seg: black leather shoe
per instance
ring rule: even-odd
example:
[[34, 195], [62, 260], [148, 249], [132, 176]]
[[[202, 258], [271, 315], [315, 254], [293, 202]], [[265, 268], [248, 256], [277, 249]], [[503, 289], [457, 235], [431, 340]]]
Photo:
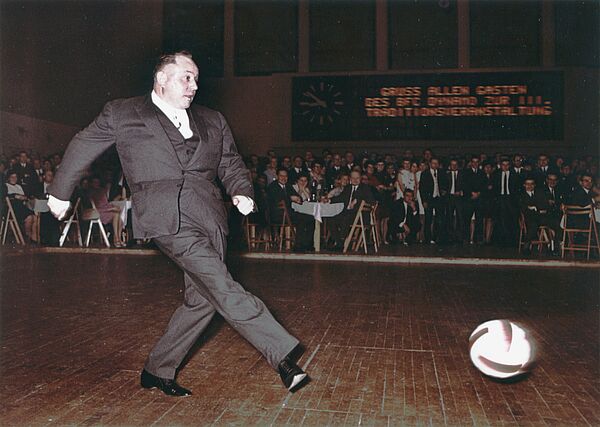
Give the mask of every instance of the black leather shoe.
[[182, 397], [190, 396], [192, 393], [191, 391], [184, 388], [177, 384], [174, 379], [167, 379], [158, 377], [151, 374], [144, 369], [141, 374], [141, 387], [148, 389], [157, 388], [167, 395], [171, 396]]
[[298, 390], [308, 383], [309, 379], [308, 375], [299, 367], [293, 362], [289, 356], [281, 361], [278, 366], [278, 370], [281, 378], [283, 382], [286, 387], [290, 392], [294, 392]]

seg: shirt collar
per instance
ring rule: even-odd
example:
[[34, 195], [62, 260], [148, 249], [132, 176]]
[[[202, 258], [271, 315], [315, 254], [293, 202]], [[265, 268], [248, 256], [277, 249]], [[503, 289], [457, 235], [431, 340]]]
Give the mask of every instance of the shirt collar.
[[186, 114], [186, 110], [182, 109], [178, 109], [173, 107], [159, 97], [153, 89], [151, 96], [152, 101], [165, 115], [171, 119], [175, 116], [182, 117]]

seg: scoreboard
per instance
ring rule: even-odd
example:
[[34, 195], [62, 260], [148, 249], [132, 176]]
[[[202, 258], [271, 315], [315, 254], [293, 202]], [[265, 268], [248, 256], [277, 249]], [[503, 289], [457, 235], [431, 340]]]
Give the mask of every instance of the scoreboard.
[[292, 140], [503, 140], [508, 139], [563, 140], [563, 73], [558, 71], [537, 72], [447, 73], [404, 75], [316, 76], [294, 78], [292, 86]]

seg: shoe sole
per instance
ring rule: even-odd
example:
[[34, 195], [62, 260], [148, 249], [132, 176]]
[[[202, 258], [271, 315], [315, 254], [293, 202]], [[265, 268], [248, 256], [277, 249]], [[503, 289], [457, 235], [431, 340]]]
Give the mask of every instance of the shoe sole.
[[292, 383], [288, 388], [288, 391], [293, 392], [294, 392], [304, 385], [308, 379], [308, 375], [305, 373], [301, 373], [303, 374], [298, 374], [294, 376]]

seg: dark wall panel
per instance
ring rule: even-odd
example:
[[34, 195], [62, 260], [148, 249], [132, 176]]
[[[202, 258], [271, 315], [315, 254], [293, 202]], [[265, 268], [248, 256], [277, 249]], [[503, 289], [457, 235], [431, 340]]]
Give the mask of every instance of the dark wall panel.
[[563, 0], [555, 3], [556, 54], [557, 65], [568, 66], [600, 66], [600, 33], [599, 29], [600, 17], [600, 2], [596, 0], [576, 1], [567, 1]]
[[456, 1], [420, 0], [411, 1], [391, 0], [388, 4], [388, 11], [390, 68], [397, 69], [442, 68], [452, 68], [457, 66], [458, 50], [458, 30]]
[[218, 77], [223, 75], [224, 21], [224, 0], [206, 0], [200, 1], [178, 0], [165, 0], [164, 5], [164, 50], [169, 51], [187, 50], [192, 53], [195, 61], [199, 66], [201, 76], [210, 77]]
[[521, 1], [502, 1], [472, 0], [470, 4], [470, 38], [471, 42], [470, 51], [471, 67], [478, 67], [536, 66], [541, 64], [541, 3], [535, 0]]
[[357, 0], [353, 1], [339, 0], [314, 0], [309, 3], [310, 11], [310, 71], [368, 70], [374, 68], [375, 60], [375, 0]]
[[96, 115], [107, 100], [139, 94], [150, 89], [152, 62], [160, 51], [160, 4], [137, 1], [122, 2], [112, 1], [87, 1], [83, 2], [67, 1], [5, 1], [0, 3], [1, 59], [1, 96], [0, 106], [2, 110], [57, 122], [76, 125], [85, 125]]
[[254, 75], [269, 74], [277, 72], [297, 72], [298, 32], [298, 1], [263, 0], [261, 1], [236, 1], [235, 6], [234, 18], [235, 22], [235, 70], [237, 75]]

